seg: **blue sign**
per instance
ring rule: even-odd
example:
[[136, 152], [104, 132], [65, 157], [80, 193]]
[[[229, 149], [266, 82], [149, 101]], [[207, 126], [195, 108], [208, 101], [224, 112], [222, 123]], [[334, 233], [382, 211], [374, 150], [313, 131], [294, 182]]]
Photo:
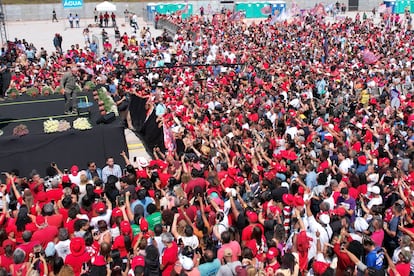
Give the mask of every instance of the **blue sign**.
[[63, 8], [81, 8], [83, 5], [83, 0], [62, 0]]

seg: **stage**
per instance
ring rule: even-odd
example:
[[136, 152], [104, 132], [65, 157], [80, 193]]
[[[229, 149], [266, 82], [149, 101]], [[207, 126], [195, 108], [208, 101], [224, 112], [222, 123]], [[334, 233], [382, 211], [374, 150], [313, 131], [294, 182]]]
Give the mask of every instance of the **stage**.
[[[105, 164], [105, 157], [114, 156], [115, 162], [123, 166], [124, 162], [120, 156], [120, 151], [127, 151], [123, 126], [118, 118], [109, 124], [96, 124], [97, 120], [101, 118], [97, 104], [93, 100], [93, 93], [78, 93], [78, 102], [87, 103], [93, 103], [92, 107], [79, 109], [79, 115], [64, 115], [64, 100], [62, 95], [41, 96], [33, 98], [26, 95], [0, 103], [0, 129], [4, 132], [0, 139], [0, 171], [8, 171], [15, 168], [20, 170], [20, 175], [27, 176], [34, 169], [44, 176], [46, 167], [52, 162], [56, 162], [60, 169], [69, 168], [74, 164], [78, 165], [81, 169], [85, 169], [88, 161], [95, 161], [101, 169]], [[49, 118], [60, 120], [64, 119], [70, 123], [72, 128], [65, 132], [46, 134], [43, 129], [43, 122]], [[87, 117], [92, 125], [92, 129], [82, 131], [73, 129], [73, 122], [78, 116]], [[28, 127], [29, 134], [21, 137], [13, 136], [13, 128], [21, 123]]]

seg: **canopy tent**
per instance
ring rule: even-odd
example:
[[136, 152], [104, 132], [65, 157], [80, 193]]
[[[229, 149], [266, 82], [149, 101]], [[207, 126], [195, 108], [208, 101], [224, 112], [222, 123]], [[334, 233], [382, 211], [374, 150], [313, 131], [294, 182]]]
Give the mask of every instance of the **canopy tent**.
[[102, 12], [107, 11], [111, 12], [116, 11], [116, 5], [111, 3], [107, 1], [105, 1], [101, 3], [96, 5], [96, 7], [97, 11]]

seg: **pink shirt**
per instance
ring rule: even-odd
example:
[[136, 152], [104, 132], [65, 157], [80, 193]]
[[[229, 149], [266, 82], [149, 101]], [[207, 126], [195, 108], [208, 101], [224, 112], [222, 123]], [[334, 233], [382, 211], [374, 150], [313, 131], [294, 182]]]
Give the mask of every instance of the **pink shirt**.
[[229, 243], [225, 244], [223, 244], [217, 253], [217, 257], [221, 262], [223, 259], [224, 251], [226, 248], [230, 248], [232, 251], [232, 262], [237, 261], [239, 256], [241, 255], [241, 250], [240, 245], [238, 242], [234, 241], [230, 241]]
[[375, 245], [379, 247], [381, 247], [383, 242], [384, 236], [384, 231], [385, 230], [381, 229], [379, 230], [378, 230], [372, 233], [371, 238], [373, 242], [374, 240]]

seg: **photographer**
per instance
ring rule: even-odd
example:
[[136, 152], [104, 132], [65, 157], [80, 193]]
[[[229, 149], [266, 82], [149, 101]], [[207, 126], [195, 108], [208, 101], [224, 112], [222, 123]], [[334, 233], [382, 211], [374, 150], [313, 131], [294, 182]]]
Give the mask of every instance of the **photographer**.
[[36, 272], [41, 276], [45, 276], [49, 275], [48, 272], [48, 267], [47, 262], [44, 256], [44, 253], [41, 248], [35, 249], [34, 254], [31, 253], [29, 258], [30, 266], [27, 272], [27, 275], [33, 275], [32, 273]]

